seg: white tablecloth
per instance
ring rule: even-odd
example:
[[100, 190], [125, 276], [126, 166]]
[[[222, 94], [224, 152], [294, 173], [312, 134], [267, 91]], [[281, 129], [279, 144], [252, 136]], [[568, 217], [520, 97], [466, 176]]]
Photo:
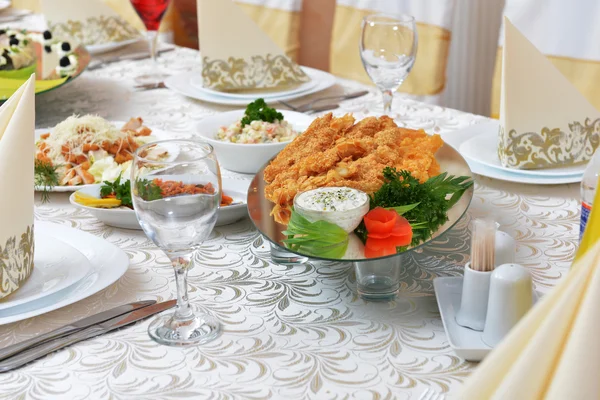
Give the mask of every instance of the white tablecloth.
[[[171, 348], [155, 344], [147, 335], [148, 320], [123, 330], [97, 337], [53, 354], [16, 371], [0, 375], [0, 399], [27, 398], [39, 399], [152, 398], [170, 399], [193, 398], [229, 399], [233, 398], [416, 399], [428, 386], [451, 396], [476, 365], [455, 356], [449, 346], [433, 295], [431, 279], [437, 275], [458, 275], [469, 248], [468, 222], [472, 217], [491, 213], [519, 243], [517, 260], [532, 270], [537, 289], [543, 292], [555, 284], [568, 269], [578, 242], [578, 185], [532, 186], [513, 184], [477, 177], [475, 196], [467, 218], [442, 239], [427, 247], [405, 269], [400, 299], [391, 303], [366, 303], [356, 297], [354, 277], [349, 264], [313, 263], [290, 268], [270, 263], [268, 248], [248, 220], [217, 228], [196, 257], [198, 265], [190, 273], [190, 298], [197, 308], [214, 314], [224, 323], [224, 335], [208, 345], [189, 348]], [[66, 86], [37, 98], [37, 127], [50, 127], [72, 114], [96, 113], [111, 120], [126, 120], [134, 115], [143, 117], [148, 126], [170, 132], [174, 136], [193, 136], [195, 124], [205, 117], [230, 108], [194, 101], [164, 89], [144, 92], [133, 92], [133, 77], [153, 69], [150, 60], [118, 63], [83, 75]], [[52, 313], [0, 327], [0, 347], [8, 345], [83, 317], [138, 299], [166, 300], [175, 297], [173, 274], [165, 256], [139, 231], [128, 231], [107, 227], [83, 211], [69, 205], [65, 194], [53, 194], [51, 203], [37, 206], [35, 218], [91, 232], [122, 248], [130, 258], [130, 268], [118, 282], [94, 296]], [[434, 132], [450, 131], [485, 120], [481, 117], [398, 98], [393, 107], [401, 124]], [[160, 63], [173, 74], [199, 68], [199, 53], [180, 48], [161, 57]], [[353, 112], [359, 117], [382, 108], [379, 94], [372, 87], [370, 95], [343, 103], [336, 113]], [[365, 88], [359, 83], [341, 80], [337, 86], [311, 98]], [[250, 177], [226, 172], [225, 176], [246, 180]], [[309, 99], [296, 100], [298, 105]]]

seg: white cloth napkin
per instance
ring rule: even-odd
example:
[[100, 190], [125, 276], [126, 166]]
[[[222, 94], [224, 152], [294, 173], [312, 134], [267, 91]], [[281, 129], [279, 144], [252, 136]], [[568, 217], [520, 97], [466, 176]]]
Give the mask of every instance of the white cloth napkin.
[[1, 196], [0, 207], [0, 299], [18, 289], [31, 274], [33, 267], [34, 178], [35, 88], [35, 75], [32, 75], [0, 108], [0, 190]]

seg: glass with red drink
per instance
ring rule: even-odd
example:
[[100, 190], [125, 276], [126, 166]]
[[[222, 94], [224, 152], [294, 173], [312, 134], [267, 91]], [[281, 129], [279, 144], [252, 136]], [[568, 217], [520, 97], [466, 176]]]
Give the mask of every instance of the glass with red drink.
[[[130, 0], [134, 8], [144, 24], [147, 30], [147, 36], [149, 44], [151, 57], [156, 66], [155, 71], [158, 71], [157, 58], [157, 37], [160, 24], [169, 4], [170, 0]], [[143, 85], [159, 84], [165, 80], [169, 75], [159, 72], [153, 72], [155, 73], [140, 76], [136, 78], [136, 82]]]

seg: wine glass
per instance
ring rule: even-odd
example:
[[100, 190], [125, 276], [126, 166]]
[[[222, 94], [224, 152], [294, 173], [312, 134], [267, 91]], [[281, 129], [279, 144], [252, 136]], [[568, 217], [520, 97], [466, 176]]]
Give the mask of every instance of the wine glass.
[[363, 65], [370, 78], [381, 91], [383, 96], [384, 114], [390, 114], [394, 92], [400, 87], [410, 72], [415, 62], [417, 47], [417, 31], [414, 17], [407, 15], [381, 14], [373, 14], [365, 17], [362, 22], [362, 30], [360, 44], [360, 54]]
[[142, 146], [137, 149], [134, 156], [130, 181], [133, 206], [140, 224], [145, 233], [169, 258], [174, 269], [177, 292], [177, 308], [174, 314], [159, 317], [152, 322], [148, 330], [152, 339], [162, 344], [179, 346], [205, 343], [214, 339], [220, 332], [220, 324], [215, 318], [204, 314], [194, 314], [189, 304], [187, 290], [187, 274], [193, 263], [193, 256], [210, 234], [216, 222], [222, 191], [219, 165], [212, 147], [208, 144], [192, 140], [164, 140]]
[[[170, 0], [130, 0], [134, 8], [144, 24], [147, 30], [147, 38], [149, 45], [151, 58], [154, 64], [154, 71], [158, 70], [157, 55], [157, 40], [159, 27], [162, 19], [167, 9]], [[138, 76], [135, 80], [138, 84], [145, 85], [157, 85], [165, 80], [169, 75], [159, 72], [155, 72], [145, 75]]]

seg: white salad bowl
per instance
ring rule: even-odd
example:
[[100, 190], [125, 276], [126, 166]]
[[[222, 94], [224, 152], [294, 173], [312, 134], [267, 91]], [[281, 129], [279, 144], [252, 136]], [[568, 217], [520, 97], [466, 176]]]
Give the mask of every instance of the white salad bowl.
[[[245, 110], [237, 110], [233, 111], [221, 113], [206, 118], [199, 122], [196, 128], [197, 133], [202, 139], [211, 144], [214, 148], [221, 166], [228, 170], [241, 173], [254, 174], [259, 171], [261, 167], [281, 151], [290, 141], [286, 142], [251, 144], [244, 144], [222, 141], [216, 138], [219, 129], [223, 126], [228, 126], [240, 120], [245, 115]], [[293, 129], [300, 133], [307, 129], [314, 118], [298, 112], [283, 110], [276, 110], [283, 114], [285, 120], [291, 125]]]
[[[126, 207], [107, 209], [91, 207], [80, 204], [75, 201], [75, 193], [81, 193], [100, 198], [100, 189], [102, 185], [98, 184], [94, 185], [88, 185], [76, 192], [72, 193], [69, 199], [71, 204], [79, 208], [86, 210], [106, 225], [119, 228], [141, 230], [135, 211]], [[246, 202], [246, 198], [249, 182], [247, 181], [228, 179], [222, 179], [223, 189], [223, 193], [233, 198], [234, 204], [219, 209], [216, 226], [227, 225], [242, 219], [248, 216], [248, 211]]]

